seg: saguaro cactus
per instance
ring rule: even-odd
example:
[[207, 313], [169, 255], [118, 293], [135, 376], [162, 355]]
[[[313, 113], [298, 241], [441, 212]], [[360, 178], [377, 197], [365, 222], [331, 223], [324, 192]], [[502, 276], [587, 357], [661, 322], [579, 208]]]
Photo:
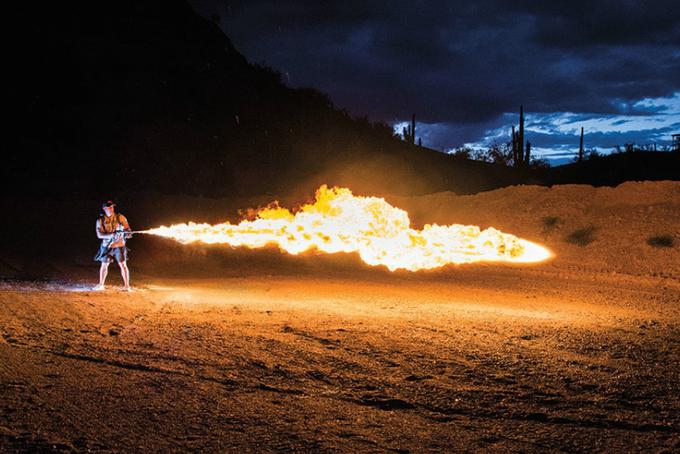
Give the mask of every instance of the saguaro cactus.
[[531, 144], [528, 140], [526, 143], [525, 158], [525, 163], [528, 167], [529, 161], [530, 163]]
[[511, 140], [512, 150], [512, 161], [515, 167], [529, 166], [531, 155], [531, 143], [528, 141], [524, 142], [524, 116], [523, 105], [520, 105], [520, 111], [519, 128], [517, 132], [513, 124], [511, 131], [512, 141]]
[[526, 163], [524, 149], [524, 118], [523, 105], [520, 105], [520, 118], [518, 138], [519, 143], [518, 149], [519, 153], [518, 155], [520, 163]]
[[525, 146], [524, 135], [524, 119], [523, 104], [520, 108], [519, 130], [515, 131], [515, 126], [512, 126], [512, 150], [513, 162], [516, 167], [524, 166], [528, 166], [530, 159], [530, 143], [527, 141]]
[[580, 140], [579, 151], [578, 160], [579, 162], [583, 161], [584, 147], [584, 129], [585, 128], [581, 127]]
[[411, 141], [411, 125], [403, 127], [403, 128], [402, 132], [404, 141], [410, 143]]
[[411, 124], [408, 126], [403, 128], [402, 132], [403, 134], [404, 141], [412, 144], [415, 145], [415, 135], [416, 129], [415, 114], [413, 114], [412, 117]]
[[512, 147], [513, 165], [516, 166], [518, 165], [518, 152], [517, 137], [515, 129], [515, 127], [513, 124], [511, 133], [512, 143], [511, 141]]
[[415, 144], [416, 130], [416, 122], [415, 118], [416, 118], [415, 114], [416, 113], [412, 114], [411, 131], [412, 134], [411, 141], [412, 144]]

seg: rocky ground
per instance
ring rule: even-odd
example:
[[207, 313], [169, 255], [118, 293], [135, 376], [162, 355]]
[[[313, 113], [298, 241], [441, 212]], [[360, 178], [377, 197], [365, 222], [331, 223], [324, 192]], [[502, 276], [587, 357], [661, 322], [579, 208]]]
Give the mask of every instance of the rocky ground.
[[[112, 273], [109, 291], [90, 292], [92, 264], [65, 263], [60, 276], [42, 280], [6, 279], [0, 284], [0, 451], [227, 451], [322, 451], [414, 452], [433, 451], [524, 452], [528, 451], [673, 452], [680, 450], [680, 246], [680, 183], [628, 183], [618, 188], [560, 187], [553, 188], [517, 187], [466, 197], [443, 194], [391, 201], [408, 209], [416, 222], [459, 222], [493, 226], [548, 245], [557, 255], [551, 262], [535, 266], [476, 265], [413, 273], [372, 269], [350, 256], [281, 257], [276, 251], [230, 251], [155, 255], [166, 267], [145, 265], [144, 249], [159, 251], [156, 244], [139, 242], [135, 250], [134, 293], [118, 292], [119, 277]], [[18, 262], [5, 261], [5, 266], [19, 269]], [[177, 266], [168, 271], [172, 256]]]

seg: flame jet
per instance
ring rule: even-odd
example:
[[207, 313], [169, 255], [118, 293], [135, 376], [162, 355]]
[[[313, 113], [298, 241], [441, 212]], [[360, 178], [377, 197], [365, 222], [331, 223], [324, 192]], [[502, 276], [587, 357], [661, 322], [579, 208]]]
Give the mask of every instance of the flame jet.
[[213, 225], [189, 223], [158, 227], [143, 232], [176, 240], [182, 243], [226, 244], [237, 247], [259, 248], [272, 244], [293, 255], [314, 249], [326, 253], [357, 253], [364, 262], [372, 266], [383, 265], [392, 271], [402, 269], [413, 271], [438, 268], [446, 265], [486, 261], [522, 263], [539, 262], [551, 257], [550, 251], [539, 245], [499, 231], [493, 228], [482, 230], [476, 226], [427, 224], [420, 230], [412, 229], [407, 212], [391, 205], [381, 198], [356, 196], [348, 189], [323, 185], [317, 190], [314, 202], [303, 206], [294, 213], [276, 204], [258, 211], [255, 220], [244, 220], [237, 224], [225, 223]]

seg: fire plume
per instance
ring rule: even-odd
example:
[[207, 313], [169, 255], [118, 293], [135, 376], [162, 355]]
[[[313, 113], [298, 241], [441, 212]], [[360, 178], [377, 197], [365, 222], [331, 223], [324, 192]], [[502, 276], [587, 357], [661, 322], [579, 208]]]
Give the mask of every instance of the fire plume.
[[272, 243], [293, 256], [313, 249], [326, 253], [357, 253], [364, 262], [372, 266], [383, 265], [392, 271], [402, 269], [413, 271], [436, 268], [451, 264], [491, 261], [522, 263], [539, 262], [552, 256], [546, 248], [492, 228], [481, 230], [478, 226], [426, 224], [421, 231], [411, 227], [408, 213], [387, 203], [383, 198], [356, 196], [347, 188], [329, 188], [324, 185], [317, 190], [314, 202], [303, 206], [294, 213], [276, 204], [258, 211], [255, 220], [244, 220], [237, 224], [225, 223], [213, 225], [189, 223], [160, 227], [143, 232], [173, 239], [182, 243], [226, 244], [237, 247], [260, 248]]

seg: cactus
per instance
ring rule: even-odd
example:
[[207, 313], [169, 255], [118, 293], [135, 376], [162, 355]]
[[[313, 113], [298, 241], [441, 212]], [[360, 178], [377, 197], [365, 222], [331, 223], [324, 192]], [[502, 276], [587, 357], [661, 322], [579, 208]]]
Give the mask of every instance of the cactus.
[[413, 115], [412, 113], [411, 132], [412, 134], [411, 139], [411, 143], [414, 144], [415, 144], [416, 130], [415, 112]]
[[578, 160], [579, 162], [583, 161], [584, 145], [584, 129], [585, 128], [581, 127], [580, 140], [579, 151]]
[[411, 142], [411, 127], [410, 125], [407, 127], [403, 127], [402, 134], [403, 134], [403, 138], [405, 142]]
[[526, 143], [525, 159], [525, 163], [528, 167], [530, 160], [531, 144], [528, 140]]
[[517, 137], [515, 129], [515, 127], [513, 124], [511, 133], [512, 141], [512, 150], [513, 162], [514, 166], [518, 166], [518, 156]]
[[512, 154], [514, 166], [518, 167], [523, 166], [528, 166], [530, 159], [530, 148], [531, 146], [529, 142], [524, 143], [524, 119], [523, 104], [520, 108], [519, 130], [515, 131], [515, 126], [512, 126]]
[[[408, 127], [404, 127], [402, 131], [403, 135], [404, 141], [413, 145], [415, 145], [415, 133], [416, 129], [415, 114], [413, 114], [411, 123]], [[419, 145], [423, 142], [419, 141]]]
[[518, 138], [518, 143], [519, 159], [520, 163], [526, 163], [524, 149], [524, 118], [523, 105], [520, 105], [520, 118]]
[[523, 105], [520, 105], [520, 112], [519, 131], [515, 130], [514, 124], [511, 131], [512, 137], [512, 159], [515, 167], [528, 166], [530, 162], [531, 154], [531, 144], [528, 140], [525, 145], [524, 138], [524, 116]]

